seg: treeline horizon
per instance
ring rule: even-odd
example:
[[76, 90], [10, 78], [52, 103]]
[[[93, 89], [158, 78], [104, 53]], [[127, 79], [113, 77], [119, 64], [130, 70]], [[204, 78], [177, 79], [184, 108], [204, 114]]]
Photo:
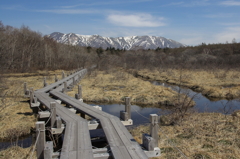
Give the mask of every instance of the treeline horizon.
[[20, 28], [15, 28], [11, 26], [5, 25], [0, 20], [0, 67], [1, 65], [0, 73], [17, 72], [32, 72], [38, 70], [53, 70], [60, 69], [69, 70], [84, 67], [88, 67], [92, 65], [97, 65], [98, 69], [103, 70], [108, 70], [115, 67], [123, 67], [127, 69], [140, 69], [171, 68], [198, 69], [238, 69], [240, 65], [240, 43], [212, 44], [207, 45], [204, 43], [198, 46], [191, 46], [176, 48], [166, 48], [129, 50], [110, 48], [105, 49], [99, 48], [76, 46], [58, 43], [47, 36], [43, 36], [41, 33], [31, 30], [28, 26], [23, 26]]

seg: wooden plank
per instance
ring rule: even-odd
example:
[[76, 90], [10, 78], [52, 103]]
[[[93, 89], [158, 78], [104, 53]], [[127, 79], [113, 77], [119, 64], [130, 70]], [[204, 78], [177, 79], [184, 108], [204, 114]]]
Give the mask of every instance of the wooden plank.
[[45, 141], [45, 122], [43, 121], [38, 121], [40, 122], [36, 122], [36, 131], [37, 141], [36, 139], [37, 145], [36, 143], [37, 147], [36, 147], [37, 149], [37, 159], [44, 159], [44, 155]]
[[37, 90], [37, 92], [47, 92], [57, 87], [63, 83], [63, 82], [67, 81], [77, 75], [80, 74], [83, 76], [87, 71], [88, 70], [84, 69], [80, 71], [73, 74], [58, 81], [45, 87], [41, 89]]
[[[147, 158], [147, 157], [139, 145], [135, 142], [133, 138], [128, 131], [117, 117], [115, 117], [106, 113], [93, 108], [93, 107], [79, 101], [60, 92], [51, 91], [50, 94], [59, 98], [65, 102], [82, 111], [90, 116], [94, 117], [98, 119], [99, 119], [105, 134], [107, 138], [107, 140], [111, 148], [112, 152], [114, 156], [115, 157], [120, 155], [123, 158]], [[139, 153], [140, 155], [137, 154]]]
[[[92, 147], [90, 139], [90, 136], [88, 128], [87, 121], [86, 120], [81, 118], [77, 115], [68, 112], [70, 111], [61, 105], [57, 103], [56, 104], [56, 112], [66, 123], [66, 125], [64, 139], [61, 154], [63, 154], [64, 155], [59, 158], [69, 158], [69, 156], [73, 156], [69, 154], [73, 152], [74, 151], [80, 151], [82, 150], [77, 148], [79, 143], [88, 147], [88, 153], [85, 155], [89, 155], [85, 158], [89, 158], [92, 159], [94, 154], [90, 151], [90, 147], [92, 151]], [[35, 93], [39, 101], [45, 105], [49, 108], [50, 106], [50, 102], [54, 102], [55, 100], [50, 98], [46, 93]], [[82, 125], [81, 126], [80, 128], [78, 125], [78, 123], [86, 123]], [[82, 131], [84, 133], [78, 133], [78, 131]], [[77, 156], [77, 158], [81, 158], [81, 156]], [[86, 148], [83, 149], [86, 150]]]
[[[108, 142], [110, 146], [111, 152], [116, 159], [129, 158], [147, 158], [147, 157], [140, 147], [125, 127], [118, 118], [94, 108], [86, 104], [64, 94], [60, 92], [64, 86], [63, 83], [64, 81], [68, 85], [72, 84], [73, 86], [86, 72], [86, 68], [69, 76], [57, 82], [39, 90], [35, 94], [40, 102], [48, 107], [50, 102], [55, 102], [55, 100], [49, 97], [46, 93], [53, 89], [50, 94], [61, 99], [61, 101], [74, 107], [83, 113], [100, 120], [100, 123], [103, 129], [106, 136]], [[90, 136], [87, 122], [83, 119], [76, 115], [71, 113], [65, 108], [61, 104], [56, 103], [56, 113], [64, 120], [66, 124], [65, 133], [62, 150], [60, 158], [93, 158], [92, 146], [90, 142]], [[129, 104], [126, 99], [126, 111], [129, 112], [130, 111]], [[80, 94], [80, 90], [78, 93]], [[77, 79], [74, 78], [77, 77]]]

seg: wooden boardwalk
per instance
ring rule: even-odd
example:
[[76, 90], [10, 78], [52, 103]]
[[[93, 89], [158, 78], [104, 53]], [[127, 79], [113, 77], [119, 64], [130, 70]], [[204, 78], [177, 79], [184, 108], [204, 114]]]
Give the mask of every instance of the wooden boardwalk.
[[[54, 151], [51, 144], [45, 142], [45, 134], [40, 132], [36, 133], [40, 136], [38, 141], [37, 156], [39, 158], [52, 158], [56, 156], [61, 159], [91, 159], [96, 158], [103, 159], [107, 158], [124, 159], [145, 159], [149, 156], [137, 142], [133, 138], [126, 128], [122, 123], [119, 118], [102, 111], [82, 102], [81, 100], [70, 97], [64, 93], [68, 89], [79, 82], [82, 77], [86, 74], [87, 70], [83, 69], [72, 74], [67, 77], [63, 75], [62, 79], [50, 85], [48, 85], [43, 88], [30, 93], [30, 103], [33, 108], [37, 109], [44, 105], [50, 112], [49, 119], [51, 119], [51, 129], [53, 134], [58, 131], [65, 134], [64, 135], [62, 146], [60, 153]], [[93, 149], [89, 129], [89, 124], [87, 120], [72, 112], [61, 104], [59, 103], [63, 103], [75, 109], [82, 114], [85, 114], [95, 119], [99, 122], [99, 126], [103, 129], [108, 144], [108, 148], [102, 149]], [[153, 153], [157, 152], [157, 157], [161, 150], [153, 151]], [[62, 130], [62, 125], [64, 125], [64, 132], [59, 131]], [[61, 118], [62, 119], [57, 121], [56, 118]], [[61, 124], [62, 121], [65, 124]]]

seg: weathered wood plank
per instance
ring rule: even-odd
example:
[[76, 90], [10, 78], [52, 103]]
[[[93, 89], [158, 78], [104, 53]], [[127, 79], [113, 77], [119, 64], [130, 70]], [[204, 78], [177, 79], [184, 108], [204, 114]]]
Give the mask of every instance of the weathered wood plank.
[[98, 110], [94, 108], [93, 107], [79, 101], [60, 92], [52, 91], [51, 90], [50, 94], [61, 99], [62, 100], [66, 103], [80, 110], [88, 115], [96, 118], [100, 120], [100, 123], [103, 129], [113, 154], [114, 158], [143, 158], [147, 158], [147, 157], [140, 147], [136, 142], [131, 135], [118, 118], [101, 111]]

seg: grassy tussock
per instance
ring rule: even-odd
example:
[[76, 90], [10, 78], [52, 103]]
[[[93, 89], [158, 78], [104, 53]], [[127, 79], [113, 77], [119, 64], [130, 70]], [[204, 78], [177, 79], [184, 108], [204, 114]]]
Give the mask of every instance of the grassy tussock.
[[[14, 159], [12, 158], [19, 159], [25, 159], [30, 158], [30, 157], [32, 153], [32, 147], [27, 148], [23, 148], [18, 146], [15, 146], [11, 147], [5, 150], [0, 151], [0, 159]], [[36, 153], [34, 153], [32, 157], [32, 159], [36, 159]]]
[[[83, 93], [83, 97], [84, 101], [91, 102], [100, 102], [119, 103], [124, 101], [124, 97], [131, 97], [131, 103], [135, 104], [144, 105], [172, 105], [176, 104], [178, 96], [176, 92], [168, 88], [161, 86], [155, 86], [149, 82], [136, 78], [132, 75], [122, 70], [114, 70], [111, 72], [106, 73], [101, 71], [93, 72], [85, 77], [80, 83], [82, 85]], [[77, 93], [77, 88], [74, 88], [73, 92], [69, 92], [69, 95], [73, 96], [76, 91]]]
[[0, 90], [0, 131], [0, 140], [15, 140], [22, 136], [29, 135], [31, 127], [35, 127], [36, 120], [33, 114], [28, 102], [29, 98], [23, 98], [23, 82], [27, 82], [29, 88], [33, 86], [34, 90], [39, 89], [43, 87], [43, 80], [45, 76], [47, 79], [47, 83], [51, 84], [55, 82], [55, 78], [54, 74], [57, 74], [59, 79], [61, 79], [61, 70], [55, 71], [39, 71], [35, 73], [24, 73], [20, 74], [18, 73], [4, 74], [2, 79], [3, 83], [2, 83], [4, 90]]
[[150, 70], [152, 71], [146, 70], [141, 70], [137, 72], [137, 75], [147, 79], [160, 81], [169, 83], [170, 84], [179, 85], [187, 87], [199, 92], [200, 92], [204, 95], [210, 98], [226, 98], [230, 99], [240, 97], [240, 71], [236, 70], [212, 70], [208, 71], [204, 70], [193, 70], [163, 69], [159, 69], [157, 70]]
[[[226, 158], [237, 159], [240, 155], [240, 129], [239, 125], [240, 123], [240, 119], [232, 121], [232, 116], [215, 113], [194, 113], [189, 115], [180, 125], [170, 126], [160, 126], [161, 132], [159, 129], [159, 147], [161, 148], [162, 154], [159, 158], [162, 159], [175, 159], [184, 158], [181, 154], [173, 145], [173, 144], [185, 154], [188, 158], [192, 158], [196, 159], [201, 158], [213, 159]], [[130, 131], [136, 140], [141, 143], [142, 139], [142, 133], [149, 133], [149, 126], [140, 126]]]

